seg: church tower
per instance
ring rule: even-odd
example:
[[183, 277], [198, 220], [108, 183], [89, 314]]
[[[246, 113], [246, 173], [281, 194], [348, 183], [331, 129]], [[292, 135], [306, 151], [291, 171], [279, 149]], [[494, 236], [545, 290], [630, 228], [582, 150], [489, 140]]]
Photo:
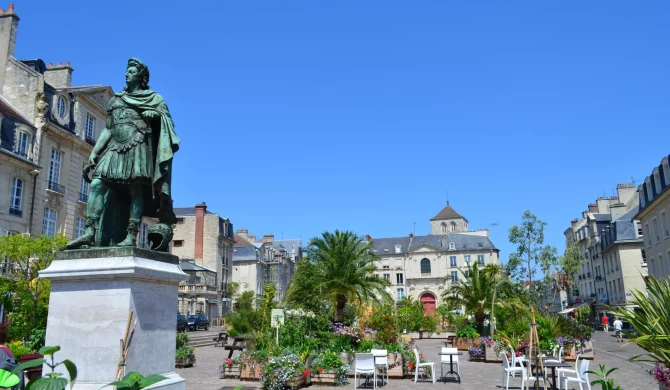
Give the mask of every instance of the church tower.
[[431, 224], [431, 235], [439, 235], [451, 233], [466, 232], [468, 231], [468, 220], [455, 211], [447, 201], [447, 205], [435, 216], [430, 220]]

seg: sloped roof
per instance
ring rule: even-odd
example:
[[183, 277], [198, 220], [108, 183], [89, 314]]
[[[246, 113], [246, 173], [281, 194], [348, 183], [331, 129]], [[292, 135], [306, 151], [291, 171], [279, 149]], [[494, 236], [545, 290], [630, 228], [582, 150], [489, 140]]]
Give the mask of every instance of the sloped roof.
[[[185, 216], [195, 216], [195, 207], [177, 207], [173, 209], [173, 211], [176, 216], [180, 217]], [[206, 214], [213, 214], [210, 210], [206, 210]]]
[[256, 260], [257, 256], [256, 247], [254, 246], [235, 246], [233, 250], [233, 261], [241, 261]]
[[237, 245], [235, 246], [254, 246], [254, 244], [237, 234], [234, 234], [234, 239]]
[[292, 253], [291, 252], [294, 248], [297, 254], [300, 250], [302, 246], [302, 241], [298, 239], [286, 239], [282, 240], [277, 240], [273, 241], [273, 247], [278, 250], [284, 250], [288, 253]]
[[189, 260], [182, 260], [184, 261], [180, 261], [180, 267], [184, 272], [189, 271], [196, 271], [217, 272], [201, 266], [200, 266]]
[[29, 119], [3, 97], [0, 95], [0, 112], [5, 115], [13, 118], [22, 122], [30, 127], [35, 128], [32, 121]]
[[400, 244], [401, 248], [401, 253], [403, 254], [407, 253], [410, 242], [410, 238], [407, 236], [403, 237], [387, 238], [376, 238], [371, 240], [372, 245], [374, 253], [378, 255], [389, 254], [395, 254], [395, 246]]
[[442, 209], [437, 215], [430, 219], [432, 220], [453, 219], [461, 219], [459, 218], [465, 219], [464, 217], [457, 212], [448, 204], [447, 205], [447, 206]]
[[457, 251], [472, 250], [498, 250], [488, 237], [471, 234], [448, 233], [450, 234], [445, 235], [445, 241], [444, 246], [442, 240], [443, 235], [414, 236], [409, 247], [409, 252], [419, 247], [424, 243], [429, 246], [440, 249], [445, 252], [449, 252], [449, 242], [454, 242], [456, 252]]

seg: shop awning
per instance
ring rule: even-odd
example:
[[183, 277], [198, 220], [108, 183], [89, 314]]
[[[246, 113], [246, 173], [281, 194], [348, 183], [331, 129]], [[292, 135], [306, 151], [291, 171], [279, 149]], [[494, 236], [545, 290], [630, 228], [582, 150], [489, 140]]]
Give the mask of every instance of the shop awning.
[[571, 312], [580, 307], [588, 305], [588, 303], [585, 303], [571, 308], [567, 308], [559, 312], [559, 314], [566, 314]]

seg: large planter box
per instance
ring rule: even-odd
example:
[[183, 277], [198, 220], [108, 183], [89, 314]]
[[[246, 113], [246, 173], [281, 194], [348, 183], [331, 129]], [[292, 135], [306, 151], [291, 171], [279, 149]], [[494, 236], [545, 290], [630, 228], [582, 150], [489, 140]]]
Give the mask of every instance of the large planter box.
[[298, 373], [296, 373], [296, 375], [294, 379], [285, 383], [285, 386], [290, 388], [294, 390], [302, 388], [307, 386], [311, 384], [311, 379], [309, 375], [306, 378], [302, 372]]
[[246, 363], [241, 366], [240, 375], [240, 380], [251, 381], [259, 381], [264, 365], [265, 364], [253, 363]]
[[461, 351], [467, 351], [471, 346], [475, 344], [475, 339], [471, 339], [461, 338], [456, 337], [455, 339], [454, 337], [454, 343], [456, 348]]
[[388, 377], [390, 378], [403, 379], [403, 357], [399, 352], [396, 357], [393, 353], [389, 353], [387, 358], [388, 362]]
[[228, 378], [236, 378], [234, 379], [240, 378], [241, 369], [240, 364], [234, 364], [232, 365], [226, 365], [223, 367], [223, 371], [221, 377], [220, 376], [221, 379]]
[[321, 385], [336, 386], [336, 372], [334, 371], [326, 370], [319, 372], [315, 370], [311, 374], [311, 383], [317, 385]]
[[500, 351], [496, 351], [495, 346], [493, 345], [485, 345], [485, 358], [486, 362], [502, 362], [503, 359], [501, 353], [500, 355]]
[[574, 344], [569, 346], [564, 346], [564, 360], [567, 361], [575, 361], [576, 359], [576, 349]]
[[587, 341], [585, 344], [580, 347], [577, 351], [578, 354], [581, 354], [581, 359], [593, 360], [594, 358], [594, 350], [592, 341]]
[[175, 367], [178, 368], [184, 368], [191, 367], [195, 364], [196, 360], [195, 355], [193, 354], [189, 354], [189, 355], [183, 358], [177, 359], [175, 359]]

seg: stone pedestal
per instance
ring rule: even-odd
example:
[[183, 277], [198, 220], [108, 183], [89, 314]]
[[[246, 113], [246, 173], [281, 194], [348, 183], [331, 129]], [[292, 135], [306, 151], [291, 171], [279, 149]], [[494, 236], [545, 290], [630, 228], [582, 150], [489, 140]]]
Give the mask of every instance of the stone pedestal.
[[[170, 378], [150, 387], [150, 389], [185, 390], [185, 380], [174, 372], [175, 361], [178, 284], [188, 276], [180, 270], [178, 258], [174, 255], [135, 248], [104, 248], [58, 252], [50, 267], [40, 272], [40, 276], [51, 281], [51, 290], [47, 325], [46, 346], [60, 345], [61, 349], [55, 356], [57, 362], [68, 358], [77, 365], [78, 375], [74, 390], [97, 390], [114, 380], [121, 349], [120, 342], [124, 335], [129, 312], [134, 312], [133, 323], [137, 318], [137, 325], [129, 350], [125, 372], [139, 371], [142, 375], [160, 374]], [[44, 373], [50, 372], [45, 365]]]

